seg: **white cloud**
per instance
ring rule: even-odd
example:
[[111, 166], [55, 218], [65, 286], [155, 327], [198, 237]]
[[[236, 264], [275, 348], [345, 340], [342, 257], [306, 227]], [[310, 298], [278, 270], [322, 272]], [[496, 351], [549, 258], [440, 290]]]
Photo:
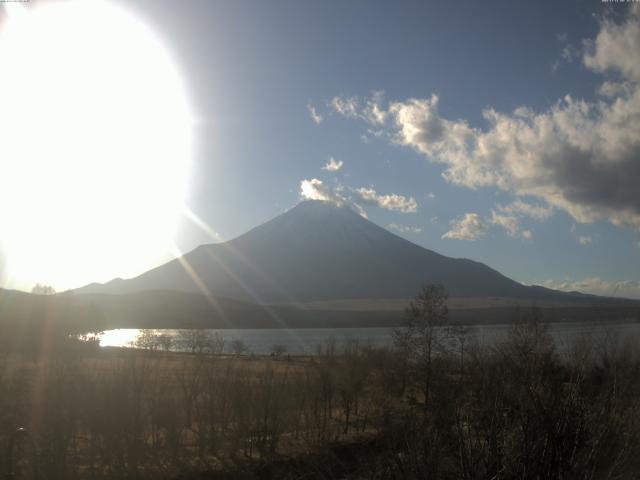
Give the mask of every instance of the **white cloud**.
[[335, 172], [341, 169], [344, 164], [343, 160], [337, 161], [332, 157], [331, 157], [327, 163], [322, 168], [322, 170], [325, 170], [331, 172]]
[[[380, 91], [375, 91], [371, 96], [366, 103], [366, 105], [362, 113], [363, 117], [370, 123], [374, 125], [383, 125], [386, 121], [387, 113], [381, 105], [384, 98], [384, 92]], [[374, 136], [381, 136], [383, 132], [381, 129], [376, 131], [371, 129], [367, 131]]]
[[631, 298], [640, 299], [640, 281], [635, 280], [613, 281], [605, 281], [598, 277], [589, 277], [582, 280], [559, 281], [553, 280], [548, 280], [542, 283], [545, 287], [563, 291], [578, 291], [584, 293], [606, 296], [625, 298]]
[[411, 146], [430, 158], [446, 165], [443, 176], [450, 182], [472, 188], [492, 186], [521, 195], [529, 195], [543, 199], [550, 205], [565, 210], [581, 223], [607, 218], [617, 225], [629, 225], [640, 227], [640, 194], [636, 186], [640, 176], [636, 160], [640, 154], [640, 88], [633, 97], [611, 104], [590, 105], [583, 101], [575, 101], [568, 97], [544, 114], [517, 112], [512, 115], [504, 115], [491, 110], [484, 113], [492, 127], [486, 132], [473, 129], [464, 121], [452, 122], [437, 116], [437, 97], [422, 101], [413, 99], [406, 103], [392, 105], [398, 128], [397, 142]]
[[577, 238], [579, 244], [585, 246], [592, 243], [592, 237], [589, 235], [582, 235]]
[[372, 187], [355, 189], [348, 187], [336, 182], [333, 186], [328, 185], [316, 178], [310, 179], [303, 179], [300, 184], [300, 197], [305, 200], [320, 200], [340, 206], [348, 205], [364, 217], [367, 218], [366, 213], [358, 201], [362, 201], [367, 204], [393, 211], [398, 211], [402, 213], [414, 213], [417, 209], [417, 203], [413, 198], [395, 194], [383, 195], [378, 194]]
[[634, 4], [631, 8], [627, 19], [619, 24], [608, 18], [602, 19], [598, 35], [595, 40], [589, 40], [585, 42], [586, 50], [583, 59], [586, 66], [596, 71], [603, 72], [614, 70], [618, 71], [625, 77], [631, 80], [640, 81], [640, 62], [638, 62], [638, 45], [640, 45], [640, 6]]
[[[510, 113], [501, 113], [489, 108], [483, 113], [489, 127], [482, 129], [470, 126], [466, 120], [448, 120], [438, 113], [438, 95], [390, 103], [385, 110], [381, 100], [369, 99], [366, 105], [380, 101], [379, 111], [386, 111], [385, 124], [389, 135], [396, 144], [411, 147], [432, 161], [444, 166], [443, 177], [449, 182], [470, 188], [495, 187], [521, 197], [534, 197], [546, 202], [547, 206], [565, 211], [581, 224], [605, 219], [617, 226], [640, 228], [640, 93], [640, 6], [636, 6], [621, 24], [605, 18], [601, 23], [599, 33], [594, 42], [587, 42], [583, 62], [589, 69], [623, 78], [616, 89], [610, 84], [602, 87], [610, 97], [591, 102], [566, 96], [545, 111], [537, 112], [523, 106]], [[342, 109], [345, 115], [370, 121], [355, 100]]]
[[599, 87], [597, 91], [598, 94], [604, 97], [612, 98], [620, 96], [627, 96], [633, 92], [633, 84], [628, 82], [608, 81], [604, 81]]
[[[348, 118], [358, 118], [364, 120], [374, 126], [383, 126], [387, 120], [388, 112], [381, 106], [384, 99], [384, 92], [380, 91], [374, 91], [369, 98], [364, 101], [364, 106], [360, 108], [360, 101], [355, 97], [344, 97], [336, 96], [329, 102], [329, 106], [338, 113]], [[384, 130], [378, 129], [368, 129], [367, 133], [372, 136], [379, 137], [384, 134]], [[368, 136], [363, 137], [368, 141]]]
[[557, 35], [557, 39], [561, 46], [560, 56], [557, 60], [553, 62], [552, 67], [552, 72], [556, 72], [562, 63], [571, 63], [580, 56], [580, 49], [575, 47], [573, 44], [568, 41], [568, 34], [565, 32]]
[[379, 194], [372, 188], [362, 187], [355, 190], [355, 191], [365, 203], [377, 206], [384, 209], [406, 213], [415, 213], [418, 206], [416, 200], [412, 197], [406, 197], [402, 195], [394, 194], [382, 195], [384, 194]]
[[500, 214], [492, 210], [491, 216], [488, 220], [489, 223], [503, 228], [511, 238], [520, 238], [531, 239], [532, 235], [531, 231], [521, 229], [519, 220], [516, 216]]
[[344, 97], [335, 96], [328, 104], [338, 113], [349, 118], [356, 118], [360, 117], [358, 100], [354, 97]]
[[492, 211], [492, 215], [490, 221], [492, 224], [497, 225], [503, 228], [507, 232], [509, 236], [514, 237], [518, 237], [520, 230], [519, 222], [517, 218], [513, 216], [504, 215], [498, 214], [494, 211]]
[[322, 201], [339, 206], [348, 206], [365, 218], [368, 218], [366, 212], [361, 205], [354, 201], [348, 193], [349, 190], [339, 183], [336, 183], [333, 187], [328, 185], [316, 178], [302, 180], [300, 184], [300, 197], [304, 200], [315, 200]]
[[472, 241], [477, 240], [483, 237], [488, 229], [486, 223], [477, 213], [466, 213], [465, 215], [451, 221], [451, 229], [442, 236], [443, 239], [447, 238]]
[[329, 187], [317, 178], [302, 180], [300, 186], [300, 194], [303, 199], [324, 201], [341, 206], [350, 202], [348, 200], [342, 193], [343, 188], [339, 185], [334, 188]]
[[312, 120], [317, 125], [319, 125], [323, 120], [323, 116], [319, 114], [316, 110], [315, 106], [311, 104], [308, 104], [307, 107]]
[[571, 63], [574, 59], [575, 58], [579, 56], [579, 53], [577, 49], [571, 44], [566, 44], [563, 48], [561, 52], [561, 55], [562, 59], [566, 61], [567, 63]]
[[442, 236], [443, 239], [447, 238], [467, 240], [479, 240], [485, 235], [491, 226], [496, 226], [502, 228], [511, 238], [521, 238], [527, 240], [531, 240], [533, 236], [532, 232], [526, 229], [522, 229], [519, 218], [514, 215], [501, 214], [492, 209], [491, 216], [484, 218], [475, 213], [468, 213], [451, 221], [451, 229]]
[[508, 205], [504, 206], [500, 205], [497, 207], [500, 211], [505, 213], [527, 217], [540, 221], [547, 220], [553, 213], [553, 208], [551, 207], [539, 205], [534, 205], [518, 199]]
[[388, 227], [386, 228], [395, 230], [401, 233], [409, 233], [416, 234], [421, 233], [423, 229], [420, 227], [411, 225], [407, 225], [392, 223], [386, 226]]
[[429, 192], [427, 195], [428, 198], [430, 199], [434, 199], [436, 196], [433, 192]]

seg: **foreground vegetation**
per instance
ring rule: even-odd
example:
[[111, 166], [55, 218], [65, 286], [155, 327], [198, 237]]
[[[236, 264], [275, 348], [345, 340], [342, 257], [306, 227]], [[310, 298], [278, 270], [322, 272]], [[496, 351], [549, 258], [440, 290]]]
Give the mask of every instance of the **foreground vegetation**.
[[5, 353], [0, 359], [0, 464], [16, 478], [76, 479], [218, 478], [363, 479], [572, 479], [637, 478], [640, 469], [640, 361], [631, 345], [617, 338], [581, 339], [571, 349], [558, 352], [536, 312], [514, 325], [506, 342], [491, 348], [481, 348], [464, 328], [447, 325], [446, 298], [439, 287], [428, 287], [407, 310], [407, 325], [396, 333], [396, 349], [376, 349], [354, 343], [339, 349], [330, 344], [320, 347], [318, 356], [289, 358], [283, 354], [259, 359], [245, 355], [239, 347], [233, 356], [194, 346], [193, 353], [171, 353], [152, 346], [163, 344], [147, 338], [149, 349], [135, 350], [45, 345], [33, 353]]

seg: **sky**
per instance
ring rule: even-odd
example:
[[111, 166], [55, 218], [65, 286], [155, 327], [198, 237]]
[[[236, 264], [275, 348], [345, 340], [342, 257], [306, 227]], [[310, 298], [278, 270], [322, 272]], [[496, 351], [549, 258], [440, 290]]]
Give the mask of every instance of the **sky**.
[[183, 80], [194, 122], [192, 159], [186, 204], [207, 228], [201, 229], [185, 218], [175, 240], [181, 252], [201, 244], [230, 239], [283, 212], [305, 197], [350, 205], [372, 221], [417, 244], [446, 255], [475, 259], [518, 281], [564, 289], [640, 298], [640, 29], [640, 9], [631, 4], [581, 0], [524, 2], [500, 1], [425, 2], [364, 0], [307, 2], [293, 1], [115, 1], [151, 29], [165, 46]]

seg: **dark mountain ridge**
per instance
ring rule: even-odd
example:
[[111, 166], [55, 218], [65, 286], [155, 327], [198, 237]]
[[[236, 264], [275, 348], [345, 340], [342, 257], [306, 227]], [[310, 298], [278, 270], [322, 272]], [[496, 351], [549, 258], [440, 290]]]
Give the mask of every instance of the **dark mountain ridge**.
[[559, 292], [536, 286], [525, 286], [508, 278], [484, 264], [470, 260], [446, 257], [408, 241], [370, 222], [346, 206], [338, 206], [318, 201], [305, 201], [279, 216], [228, 242], [201, 246], [181, 257], [131, 279], [117, 279], [105, 284], [92, 284], [77, 290], [76, 293], [96, 293], [123, 294], [156, 290], [170, 290], [207, 294], [260, 304], [286, 304], [335, 299], [410, 298], [426, 283], [442, 283], [452, 297], [503, 297], [556, 300], [574, 299], [578, 301], [592, 299], [587, 295]]

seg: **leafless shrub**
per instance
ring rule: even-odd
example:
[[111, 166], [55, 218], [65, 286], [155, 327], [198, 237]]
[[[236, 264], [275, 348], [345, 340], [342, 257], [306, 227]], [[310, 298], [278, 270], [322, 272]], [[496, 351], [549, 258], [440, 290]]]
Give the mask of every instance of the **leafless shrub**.
[[[247, 350], [242, 341], [230, 344], [234, 357], [220, 357], [225, 342], [205, 332], [180, 333], [179, 340], [191, 342], [185, 352], [158, 354], [149, 350], [163, 347], [157, 331], [143, 342], [149, 349], [88, 352], [80, 350], [40, 350], [39, 356], [0, 355], [0, 447], [2, 465], [17, 464], [8, 452], [12, 433], [21, 427], [28, 431], [36, 453], [33, 468], [51, 479], [190, 478], [188, 472], [225, 471], [233, 478], [257, 478], [271, 472], [272, 478], [352, 478], [388, 479], [459, 478], [467, 480], [564, 478], [569, 479], [636, 479], [640, 464], [640, 362], [633, 343], [615, 336], [579, 339], [561, 352], [553, 342], [539, 312], [535, 310], [512, 327], [505, 341], [492, 347], [481, 347], [462, 327], [444, 329], [446, 313], [442, 301], [424, 297], [410, 311], [410, 321], [395, 348], [379, 349], [353, 341], [339, 349], [336, 342], [327, 342], [315, 358], [299, 357], [280, 363], [264, 358], [250, 362], [240, 356]], [[441, 290], [431, 289], [425, 295], [441, 295]]]

